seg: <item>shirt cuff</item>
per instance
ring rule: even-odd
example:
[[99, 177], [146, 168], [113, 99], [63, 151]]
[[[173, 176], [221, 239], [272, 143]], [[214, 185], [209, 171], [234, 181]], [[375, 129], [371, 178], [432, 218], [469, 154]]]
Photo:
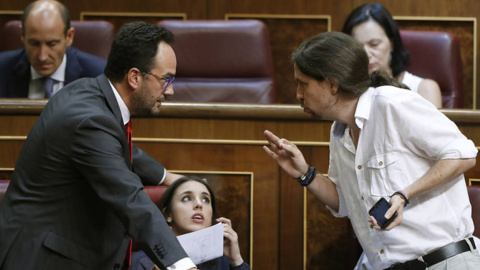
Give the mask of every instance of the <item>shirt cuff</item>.
[[169, 270], [185, 270], [193, 268], [197, 267], [196, 266], [190, 258], [186, 257], [178, 261], [172, 265], [167, 267], [166, 269]]
[[163, 176], [158, 185], [164, 184], [162, 183], [165, 181], [167, 173], [166, 169], [164, 167], [164, 171]]

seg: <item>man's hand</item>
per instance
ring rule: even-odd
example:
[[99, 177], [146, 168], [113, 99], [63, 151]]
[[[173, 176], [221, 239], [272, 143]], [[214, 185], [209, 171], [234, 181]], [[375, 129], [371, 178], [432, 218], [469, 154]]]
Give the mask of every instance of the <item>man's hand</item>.
[[298, 178], [304, 174], [308, 171], [309, 167], [304, 158], [303, 155], [297, 147], [297, 146], [287, 140], [283, 138], [281, 139], [271, 132], [265, 129], [264, 135], [268, 142], [271, 147], [263, 146], [264, 150], [277, 162], [279, 166], [293, 178]]

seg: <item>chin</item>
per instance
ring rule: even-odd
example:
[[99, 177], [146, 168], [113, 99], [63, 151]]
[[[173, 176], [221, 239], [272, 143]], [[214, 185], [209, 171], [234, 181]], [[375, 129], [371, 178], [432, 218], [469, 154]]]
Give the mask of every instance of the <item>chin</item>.
[[156, 107], [158, 106], [154, 106], [150, 111], [151, 115], [158, 116], [160, 113], [160, 106]]

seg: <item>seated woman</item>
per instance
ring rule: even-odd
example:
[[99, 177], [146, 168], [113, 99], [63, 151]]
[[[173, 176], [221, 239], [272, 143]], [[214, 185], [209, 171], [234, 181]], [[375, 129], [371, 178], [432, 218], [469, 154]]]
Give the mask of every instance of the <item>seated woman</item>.
[[369, 72], [379, 69], [383, 69], [400, 82], [406, 85], [413, 91], [418, 93], [433, 104], [438, 108], [442, 107], [441, 91], [437, 83], [433, 80], [421, 78], [410, 73], [405, 70], [409, 63], [409, 52], [404, 48], [397, 25], [390, 13], [381, 4], [376, 3], [372, 4], [365, 4], [353, 10], [344, 24], [343, 28], [343, 32], [350, 35], [355, 39], [364, 45], [369, 57]]
[[[215, 197], [213, 192], [209, 185], [202, 179], [195, 177], [182, 177], [171, 184], [163, 194], [157, 205], [164, 215], [167, 222], [177, 236], [206, 228], [214, 224], [214, 221], [224, 223], [224, 256], [198, 265], [197, 268], [203, 270], [249, 270], [250, 268], [243, 260], [240, 253], [237, 234], [233, 229], [229, 219], [222, 217], [215, 219]], [[158, 269], [156, 265], [149, 259], [143, 251], [139, 251], [132, 254], [131, 270], [145, 270]]]

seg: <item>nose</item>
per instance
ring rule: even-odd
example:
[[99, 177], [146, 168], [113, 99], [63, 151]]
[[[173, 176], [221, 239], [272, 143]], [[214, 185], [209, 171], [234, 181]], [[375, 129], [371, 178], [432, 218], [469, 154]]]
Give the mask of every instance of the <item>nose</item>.
[[296, 95], [296, 99], [300, 101], [303, 100], [304, 96], [302, 90], [301, 92], [298, 86], [297, 88]]
[[166, 95], [174, 95], [174, 93], [173, 84], [171, 84], [165, 89], [163, 94]]
[[203, 204], [200, 198], [196, 199], [194, 201], [194, 209], [199, 209], [203, 208]]
[[365, 45], [364, 48], [367, 53], [367, 54], [370, 59], [373, 55], [372, 54], [372, 52], [369, 46]]
[[46, 61], [48, 58], [48, 47], [45, 45], [41, 45], [40, 48], [38, 56], [38, 60], [42, 62]]

